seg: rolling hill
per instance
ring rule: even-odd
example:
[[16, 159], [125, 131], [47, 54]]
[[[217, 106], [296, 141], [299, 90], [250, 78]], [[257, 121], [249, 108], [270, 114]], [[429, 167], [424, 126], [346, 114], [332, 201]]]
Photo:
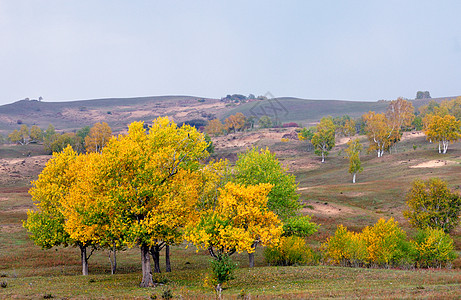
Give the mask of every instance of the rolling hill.
[[[91, 126], [97, 122], [107, 122], [113, 129], [115, 133], [124, 131], [131, 122], [136, 121], [150, 122], [157, 117], [167, 115], [171, 117], [177, 122], [183, 122], [188, 120], [199, 119], [209, 120], [217, 117], [223, 119], [232, 114], [241, 112], [247, 116], [254, 116], [258, 117], [265, 115], [278, 118], [280, 122], [297, 122], [304, 125], [320, 120], [324, 116], [337, 116], [347, 114], [353, 117], [358, 117], [371, 110], [382, 113], [388, 105], [387, 101], [370, 102], [360, 101], [330, 100], [313, 100], [284, 97], [265, 100], [259, 100], [240, 104], [223, 102], [217, 99], [189, 96], [158, 96], [154, 97], [120, 98], [86, 100], [63, 102], [46, 102], [34, 100], [23, 100], [10, 104], [0, 106], [0, 133], [7, 134], [13, 130], [18, 128], [21, 123], [29, 126], [36, 125], [44, 129], [51, 123], [57, 130], [70, 131], [77, 130], [85, 126]], [[440, 101], [454, 97], [445, 97], [412, 101], [416, 109], [432, 100]]]

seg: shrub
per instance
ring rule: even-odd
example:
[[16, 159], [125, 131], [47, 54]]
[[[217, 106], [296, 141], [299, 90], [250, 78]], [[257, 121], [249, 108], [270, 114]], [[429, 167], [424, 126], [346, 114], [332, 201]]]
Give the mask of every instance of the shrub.
[[454, 250], [454, 246], [453, 239], [441, 229], [426, 228], [425, 230], [420, 230], [415, 239], [414, 243], [416, 250], [416, 262], [419, 267], [441, 267], [454, 260], [457, 256]]
[[226, 282], [230, 280], [234, 279], [233, 273], [234, 271], [237, 267], [236, 263], [233, 262], [227, 254], [220, 254], [217, 259], [215, 259], [211, 260], [211, 266], [213, 275], [213, 279], [217, 284], [221, 285]]
[[447, 233], [457, 226], [461, 212], [461, 195], [457, 192], [451, 191], [446, 182], [438, 178], [432, 178], [426, 181], [418, 180], [413, 181], [412, 187], [406, 196], [408, 209], [403, 212], [404, 217], [406, 217], [411, 225], [419, 229], [424, 229], [428, 227], [433, 228], [441, 228]]
[[282, 237], [278, 246], [267, 247], [264, 252], [265, 258], [267, 262], [271, 265], [287, 266], [292, 265], [301, 265], [312, 264], [315, 260], [313, 251], [306, 245], [304, 239], [296, 236], [290, 236], [288, 237]]
[[322, 246], [322, 247], [326, 260], [335, 263], [343, 265], [356, 266], [362, 265], [365, 261], [367, 257], [367, 251], [365, 241], [362, 237], [361, 234], [348, 231], [343, 225], [339, 225], [336, 230], [334, 235], [327, 240]]
[[372, 227], [367, 226], [361, 233], [356, 233], [348, 231], [346, 227], [339, 225], [333, 237], [332, 235], [322, 246], [323, 252], [326, 260], [337, 264], [353, 266], [366, 265], [372, 265], [387, 266], [392, 265], [399, 266], [411, 264], [415, 253], [413, 245], [407, 241], [406, 233], [399, 227], [398, 223], [391, 218], [387, 222], [382, 218]]
[[0, 282], [0, 287], [2, 288], [6, 288], [8, 285], [9, 284], [5, 281], [1, 281], [3, 282]]
[[407, 234], [399, 227], [398, 223], [391, 217], [387, 222], [382, 218], [372, 227], [366, 227], [362, 232], [367, 248], [368, 255], [367, 260], [368, 263], [374, 263], [380, 265], [400, 265], [411, 261], [412, 250], [411, 249], [411, 244], [407, 240]]
[[299, 125], [297, 123], [293, 122], [288, 122], [290, 123], [286, 123], [282, 125], [283, 128], [294, 127], [299, 127]]

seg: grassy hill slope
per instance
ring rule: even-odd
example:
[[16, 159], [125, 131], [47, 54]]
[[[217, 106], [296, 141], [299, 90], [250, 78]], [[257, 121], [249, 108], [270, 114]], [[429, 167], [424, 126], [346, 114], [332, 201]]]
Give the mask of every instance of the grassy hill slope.
[[[259, 117], [266, 115], [272, 117], [276, 116], [281, 122], [297, 122], [305, 125], [309, 123], [318, 121], [325, 116], [337, 116], [347, 114], [353, 117], [358, 117], [371, 110], [378, 112], [383, 112], [389, 104], [385, 101], [373, 102], [333, 100], [311, 100], [285, 97], [245, 103], [240, 105], [222, 102], [218, 99], [206, 99], [201, 97], [185, 96], [160, 96], [156, 97], [120, 98], [87, 100], [63, 102], [47, 102], [32, 100], [23, 100], [10, 104], [0, 106], [0, 133], [6, 135], [23, 124], [30, 126], [37, 125], [44, 129], [50, 124], [54, 125], [56, 129], [67, 131], [77, 130], [85, 126], [91, 126], [97, 122], [107, 122], [113, 129], [117, 133], [126, 129], [128, 124], [134, 121], [141, 121], [150, 122], [158, 116], [170, 116], [177, 122], [181, 122], [194, 119], [205, 119], [209, 120], [216, 117], [223, 119], [232, 114], [241, 112], [248, 116], [253, 115]], [[415, 107], [427, 104], [429, 99], [412, 101]], [[439, 101], [449, 98], [431, 99]]]

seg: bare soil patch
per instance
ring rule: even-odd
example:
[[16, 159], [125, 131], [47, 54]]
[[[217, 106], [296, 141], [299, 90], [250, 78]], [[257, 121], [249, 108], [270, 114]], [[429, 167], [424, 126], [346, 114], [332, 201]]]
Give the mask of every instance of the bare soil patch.
[[47, 161], [52, 157], [48, 155], [43, 155], [41, 156], [36, 156], [20, 158], [0, 159], [0, 184], [8, 185], [17, 181], [26, 180], [32, 180], [36, 179], [37, 175], [42, 171]]
[[308, 205], [313, 207], [313, 209], [307, 207], [302, 209], [303, 214], [304, 213], [318, 215], [322, 215], [333, 216], [341, 214], [355, 214], [358, 212], [357, 211], [349, 207], [334, 203], [335, 204], [324, 202], [325, 203], [316, 202], [312, 203], [310, 201]]
[[403, 134], [401, 138], [401, 141], [417, 138], [426, 136], [425, 135], [424, 132], [420, 131], [413, 131], [411, 132], [403, 132]]
[[410, 166], [410, 168], [432, 168], [441, 167], [449, 165], [457, 164], [457, 162], [446, 160], [430, 160], [432, 161], [428, 161], [420, 163], [416, 165]]

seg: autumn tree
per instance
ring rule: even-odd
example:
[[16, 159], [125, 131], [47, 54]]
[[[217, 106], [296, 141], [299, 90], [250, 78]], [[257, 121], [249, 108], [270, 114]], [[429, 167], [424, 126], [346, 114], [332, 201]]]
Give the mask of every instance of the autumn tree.
[[402, 128], [411, 126], [411, 124], [414, 118], [414, 109], [412, 104], [409, 101], [399, 98], [390, 102], [385, 114], [377, 114], [371, 111], [363, 116], [363, 118], [366, 124], [365, 130], [370, 143], [369, 151], [376, 151], [378, 157], [382, 157], [385, 150], [389, 150], [392, 146], [400, 140]]
[[366, 123], [365, 131], [367, 136], [370, 143], [369, 147], [369, 151], [376, 151], [378, 157], [382, 157], [384, 153], [392, 144], [393, 139], [391, 138], [392, 132], [391, 128], [386, 117], [384, 113], [377, 114], [373, 111], [371, 111], [362, 117]]
[[82, 245], [97, 245], [98, 248], [105, 248], [109, 249], [109, 257], [111, 264], [111, 274], [115, 273], [117, 264], [116, 255], [116, 251], [123, 248], [124, 236], [121, 224], [116, 222], [115, 214], [117, 211], [113, 201], [109, 201], [107, 196], [108, 188], [102, 172], [102, 161], [103, 157], [98, 153], [90, 153], [86, 154], [80, 154], [76, 159], [69, 167], [68, 173], [73, 174], [74, 179], [67, 194], [60, 199], [62, 213], [65, 218], [64, 228], [72, 240], [76, 241]]
[[88, 134], [85, 138], [85, 148], [87, 152], [101, 152], [103, 148], [109, 141], [112, 136], [112, 130], [106, 122], [98, 123], [93, 125]]
[[210, 134], [208, 135], [218, 136], [222, 134], [224, 130], [224, 126], [219, 119], [214, 119], [210, 121], [209, 121], [208, 125], [204, 128], [205, 133]]
[[323, 117], [317, 126], [316, 131], [312, 137], [311, 141], [315, 149], [315, 154], [322, 156], [322, 164], [325, 160], [326, 155], [327, 156], [329, 151], [335, 146], [335, 127], [333, 122], [331, 118], [327, 118]]
[[360, 143], [359, 139], [355, 139], [348, 142], [348, 147], [346, 150], [347, 155], [348, 153], [349, 159], [349, 171], [353, 176], [352, 182], [355, 183], [356, 181], [356, 174], [361, 172], [363, 171], [363, 167], [361, 165], [360, 156], [360, 152], [363, 148], [362, 144]]
[[39, 127], [37, 125], [33, 125], [30, 129], [29, 137], [30, 141], [28, 142], [33, 143], [42, 142], [43, 140], [43, 130]]
[[82, 275], [88, 275], [88, 265], [87, 244], [74, 240], [65, 229], [65, 219], [61, 202], [63, 198], [67, 195], [71, 186], [75, 179], [75, 175], [67, 171], [77, 158], [77, 153], [69, 146], [59, 153], [54, 153], [52, 159], [50, 159], [36, 181], [32, 182], [32, 187], [29, 191], [37, 208], [36, 210], [29, 210], [27, 213], [27, 219], [23, 225], [31, 234], [30, 238], [38, 245], [46, 249], [61, 245], [65, 247], [71, 245], [79, 247], [81, 252], [82, 270]]
[[335, 125], [338, 136], [342, 136], [346, 137], [353, 136], [356, 134], [356, 125], [354, 120], [349, 117], [351, 116], [345, 115], [342, 116], [333, 118], [332, 120]]
[[438, 142], [438, 149], [439, 153], [445, 154], [447, 151], [449, 143], [455, 142], [461, 138], [461, 121], [457, 121], [455, 117], [451, 115], [446, 115], [442, 117], [438, 115], [427, 115], [425, 120], [427, 123], [425, 131], [428, 140]]
[[410, 190], [406, 196], [406, 203], [408, 207], [403, 213], [410, 223], [412, 225], [420, 229], [431, 228], [437, 228], [442, 229], [447, 233], [457, 226], [459, 222], [459, 218], [461, 211], [461, 196], [459, 193], [450, 191], [445, 181], [437, 178], [432, 178], [426, 181], [418, 180], [414, 181]]
[[240, 112], [233, 115], [232, 115], [225, 119], [224, 127], [228, 132], [233, 131], [235, 131], [234, 132], [243, 130], [243, 129], [245, 125], [245, 116], [241, 113]]
[[179, 127], [167, 118], [157, 118], [147, 134], [141, 122], [135, 122], [131, 124], [127, 135], [112, 139], [108, 145], [103, 149], [103, 160], [104, 180], [108, 182], [107, 201], [112, 201], [117, 209], [115, 223], [122, 224], [125, 234], [125, 243], [130, 247], [138, 244], [141, 250], [142, 276], [141, 287], [153, 286], [149, 256], [151, 248], [163, 242], [171, 243], [182, 240], [181, 229], [186, 224], [195, 220], [195, 205], [198, 199], [198, 192], [196, 188], [199, 178], [196, 174], [200, 168], [198, 161], [208, 155], [206, 150], [207, 145], [202, 134], [192, 127], [187, 125]]
[[25, 145], [29, 143], [30, 139], [30, 134], [29, 129], [26, 124], [22, 124], [19, 130], [15, 130], [11, 133], [10, 133], [8, 137], [11, 142], [16, 143], [23, 145]]

